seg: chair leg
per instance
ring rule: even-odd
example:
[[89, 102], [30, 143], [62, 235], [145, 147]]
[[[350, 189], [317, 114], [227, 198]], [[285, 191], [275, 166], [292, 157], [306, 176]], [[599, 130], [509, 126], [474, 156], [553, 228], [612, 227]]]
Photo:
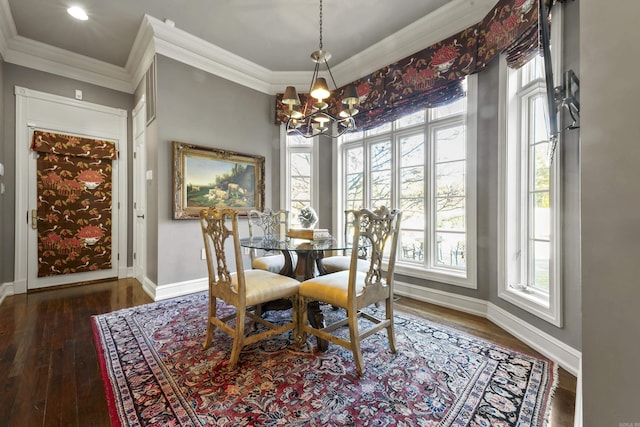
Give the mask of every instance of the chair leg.
[[396, 343], [394, 327], [393, 305], [393, 301], [392, 296], [386, 300], [386, 317], [390, 322], [389, 326], [386, 328], [391, 352], [396, 354]]
[[293, 295], [290, 299], [292, 303], [292, 320], [294, 323], [292, 331], [293, 337], [294, 345], [300, 347], [300, 324], [301, 320], [300, 318], [299, 299], [298, 295]]
[[[263, 304], [256, 304], [255, 309], [255, 315], [259, 317], [262, 317], [263, 309]], [[253, 322], [253, 329], [254, 331], [258, 329], [258, 322], [254, 321]]]
[[232, 370], [236, 367], [240, 356], [240, 352], [243, 346], [244, 341], [245, 325], [245, 307], [238, 307], [236, 317], [235, 334], [232, 349], [231, 355], [229, 361], [229, 366]]
[[211, 318], [216, 316], [217, 299], [209, 295], [209, 305], [207, 321], [207, 331], [204, 344], [203, 342], [203, 348], [205, 349], [209, 347], [211, 343], [215, 327], [211, 322]]
[[307, 302], [303, 296], [297, 296], [298, 312], [298, 322], [297, 326], [298, 332], [298, 342], [301, 347], [305, 345], [307, 338], [307, 333], [304, 328], [305, 328], [308, 322], [308, 317]]
[[361, 377], [363, 374], [363, 359], [360, 347], [360, 341], [358, 323], [358, 311], [354, 309], [349, 311], [349, 315], [348, 320], [349, 325], [350, 337], [351, 348], [353, 355], [356, 367], [357, 374]]

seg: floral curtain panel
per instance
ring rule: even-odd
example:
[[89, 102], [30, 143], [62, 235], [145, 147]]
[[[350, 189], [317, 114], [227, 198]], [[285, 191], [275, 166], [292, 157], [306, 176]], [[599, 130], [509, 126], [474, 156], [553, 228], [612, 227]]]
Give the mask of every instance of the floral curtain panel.
[[[417, 110], [445, 104], [462, 97], [461, 79], [484, 69], [490, 61], [503, 51], [507, 52], [509, 66], [518, 68], [539, 50], [536, 0], [500, 0], [481, 22], [429, 47], [353, 82], [360, 99], [360, 112], [357, 117], [358, 129], [369, 129]], [[288, 120], [284, 114], [285, 107], [282, 103], [282, 93], [276, 96], [276, 124], [284, 123]], [[328, 101], [331, 113], [337, 114], [340, 109], [339, 101], [345, 87], [341, 87]], [[309, 97], [301, 95], [303, 106]]]
[[34, 131], [31, 148], [38, 153], [37, 164], [37, 190], [38, 194], [37, 211], [38, 255], [38, 277], [108, 269], [112, 268], [111, 256], [112, 248], [111, 219], [112, 205], [112, 160], [117, 159], [117, 150], [114, 142], [39, 131]]

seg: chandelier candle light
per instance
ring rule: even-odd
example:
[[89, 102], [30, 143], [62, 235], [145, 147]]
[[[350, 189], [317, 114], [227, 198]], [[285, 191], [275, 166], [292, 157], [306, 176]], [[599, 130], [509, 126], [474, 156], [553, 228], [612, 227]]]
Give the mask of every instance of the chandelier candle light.
[[320, 65], [324, 64], [333, 83], [334, 90], [338, 90], [328, 62], [332, 55], [323, 49], [322, 30], [322, 0], [320, 0], [319, 50], [312, 52], [310, 56], [315, 65], [309, 92], [310, 98], [302, 108], [296, 89], [292, 85], [286, 88], [282, 101], [287, 107], [284, 114], [288, 117], [287, 126], [287, 133], [296, 133], [307, 138], [322, 134], [335, 138], [350, 130], [356, 129], [354, 117], [358, 112], [357, 106], [359, 102], [359, 97], [353, 84], [349, 84], [344, 90], [341, 102], [342, 107], [337, 117], [328, 111], [328, 103], [324, 101], [331, 95], [325, 78], [319, 76]]

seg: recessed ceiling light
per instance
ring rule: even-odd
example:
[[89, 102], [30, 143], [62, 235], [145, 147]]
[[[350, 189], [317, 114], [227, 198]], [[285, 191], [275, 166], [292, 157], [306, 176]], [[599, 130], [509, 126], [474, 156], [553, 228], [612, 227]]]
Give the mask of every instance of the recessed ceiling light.
[[88, 20], [88, 16], [87, 14], [82, 8], [77, 6], [75, 6], [68, 8], [67, 11], [70, 15], [79, 20], [83, 20], [84, 21]]

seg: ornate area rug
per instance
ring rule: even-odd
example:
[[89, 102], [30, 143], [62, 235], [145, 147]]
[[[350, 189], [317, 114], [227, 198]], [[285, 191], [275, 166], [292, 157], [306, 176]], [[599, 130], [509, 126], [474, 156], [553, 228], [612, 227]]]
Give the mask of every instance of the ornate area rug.
[[[92, 319], [109, 408], [114, 426], [506, 426], [544, 426], [557, 380], [557, 368], [551, 361], [530, 356], [428, 321], [396, 313], [397, 354], [390, 353], [385, 330], [364, 340], [362, 344], [365, 372], [362, 378], [356, 377], [352, 353], [332, 343], [324, 354], [310, 351], [316, 338], [310, 338], [306, 349], [292, 348], [290, 335], [281, 335], [244, 349], [236, 371], [226, 368], [232, 341], [221, 332], [216, 332], [212, 347], [202, 350], [206, 329], [207, 294], [203, 292], [97, 316]], [[291, 313], [274, 311], [265, 313], [272, 321]], [[325, 316], [345, 315], [327, 308]], [[230, 310], [228, 306], [220, 305], [219, 310]]]

